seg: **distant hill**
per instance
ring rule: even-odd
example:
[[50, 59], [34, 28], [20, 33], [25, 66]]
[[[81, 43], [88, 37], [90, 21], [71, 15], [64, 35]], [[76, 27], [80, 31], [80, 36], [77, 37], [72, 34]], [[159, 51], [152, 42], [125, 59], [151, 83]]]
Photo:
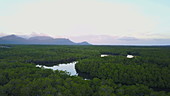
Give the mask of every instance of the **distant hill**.
[[16, 35], [10, 35], [2, 37], [0, 39], [0, 44], [35, 44], [50, 45], [92, 45], [87, 42], [84, 42], [76, 43], [68, 39], [64, 38], [54, 38], [47, 36], [39, 36], [31, 37], [28, 39], [23, 38]]
[[89, 42], [83, 41], [85, 42], [78, 43], [78, 45], [92, 45], [88, 43]]
[[27, 40], [21, 37], [14, 35], [9, 35], [7, 36], [1, 37], [0, 40], [0, 44], [23, 44], [27, 43]]
[[47, 36], [37, 36], [29, 38], [29, 40], [52, 40], [54, 38]]

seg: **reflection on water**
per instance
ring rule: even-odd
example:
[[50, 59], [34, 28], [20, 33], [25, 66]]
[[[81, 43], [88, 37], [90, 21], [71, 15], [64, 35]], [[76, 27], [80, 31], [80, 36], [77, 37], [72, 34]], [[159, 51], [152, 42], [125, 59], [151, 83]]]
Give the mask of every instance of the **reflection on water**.
[[71, 76], [76, 75], [77, 77], [78, 74], [75, 69], [75, 64], [78, 62], [77, 61], [73, 62], [64, 64], [54, 65], [56, 66], [49, 66], [51, 67], [42, 65], [36, 65], [36, 67], [41, 67], [47, 69], [58, 70], [65, 71], [69, 72]]
[[101, 54], [101, 57], [105, 57], [110, 55], [105, 54]]
[[[101, 54], [101, 57], [113, 56], [111, 55], [107, 54]], [[132, 55], [128, 55], [125, 57], [130, 58], [134, 58], [134, 56]], [[115, 56], [114, 54], [113, 57], [114, 56]], [[116, 55], [116, 56], [117, 56], [118, 55]]]
[[127, 58], [134, 58], [134, 56], [132, 55], [127, 55]]
[[84, 80], [89, 80], [93, 79], [93, 78], [90, 74], [82, 72], [78, 70], [76, 70], [78, 74], [78, 76], [82, 77]]
[[87, 73], [83, 73], [75, 69], [75, 64], [79, 62], [78, 61], [74, 61], [74, 62], [63, 64], [61, 64], [53, 66], [37, 65], [35, 66], [38, 67], [47, 69], [58, 70], [65, 71], [69, 72], [71, 76], [79, 76], [83, 78], [85, 80], [89, 80], [93, 78], [88, 74]]
[[11, 48], [8, 46], [0, 46], [0, 48]]

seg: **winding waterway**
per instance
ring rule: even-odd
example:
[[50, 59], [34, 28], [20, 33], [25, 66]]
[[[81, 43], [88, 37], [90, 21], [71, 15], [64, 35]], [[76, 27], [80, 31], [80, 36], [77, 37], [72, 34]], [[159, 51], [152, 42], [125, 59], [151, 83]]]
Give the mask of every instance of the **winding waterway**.
[[[76, 72], [75, 66], [78, 62], [79, 61], [74, 61], [74, 62], [62, 64], [60, 64], [52, 66], [38, 65], [35, 66], [38, 67], [47, 69], [51, 69], [55, 71], [56, 70], [64, 71], [68, 72], [71, 76], [79, 76], [85, 79], [91, 79], [92, 78], [89, 74], [80, 72], [77, 70]], [[101, 57], [105, 57], [109, 56], [109, 54], [101, 54]], [[127, 58], [132, 58], [135, 56], [131, 55], [127, 55]]]

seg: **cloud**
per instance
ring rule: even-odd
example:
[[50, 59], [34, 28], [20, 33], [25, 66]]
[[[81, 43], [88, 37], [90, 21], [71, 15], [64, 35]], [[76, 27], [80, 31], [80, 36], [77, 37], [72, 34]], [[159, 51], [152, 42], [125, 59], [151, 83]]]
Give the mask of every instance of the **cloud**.
[[115, 39], [119, 37], [114, 36], [104, 35], [87, 35], [85, 36], [73, 36], [69, 37], [70, 39], [76, 42], [87, 41], [90, 43], [95, 44], [103, 44], [114, 43], [114, 40], [117, 40]]
[[8, 35], [4, 33], [0, 33], [0, 37], [3, 36]]
[[92, 44], [99, 45], [170, 45], [170, 39], [142, 39], [134, 37], [122, 37], [116, 36], [100, 35], [90, 35], [86, 36], [79, 36], [69, 37], [71, 40], [80, 42], [82, 41], [86, 41]]
[[123, 40], [127, 41], [131, 41], [140, 40], [134, 37], [122, 37], [117, 40], [122, 40], [125, 41]]
[[45, 33], [41, 33], [33, 32], [29, 35], [32, 36], [49, 36], [49, 35]]
[[15, 15], [5, 16], [0, 16], [1, 20], [0, 25], [4, 27], [8, 33], [12, 33], [14, 32], [18, 34], [29, 34], [32, 32], [42, 33], [47, 34], [54, 36], [70, 36], [93, 35], [107, 35], [114, 36], [112, 35], [119, 36], [131, 36], [142, 37], [142, 35], [137, 35], [144, 32], [152, 31], [155, 27], [156, 23], [149, 18], [148, 18], [141, 13], [140, 12], [137, 7], [129, 4], [117, 3], [110, 3], [102, 1], [92, 0], [48, 0], [50, 1], [45, 1], [37, 2], [33, 3], [23, 4]]

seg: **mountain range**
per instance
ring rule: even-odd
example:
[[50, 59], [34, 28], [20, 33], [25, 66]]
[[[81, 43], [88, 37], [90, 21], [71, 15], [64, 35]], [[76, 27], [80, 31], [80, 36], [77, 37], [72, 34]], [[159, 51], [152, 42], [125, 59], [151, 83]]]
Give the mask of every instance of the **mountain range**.
[[92, 45], [90, 44], [89, 43], [85, 41], [85, 42], [76, 43], [68, 39], [64, 38], [54, 38], [47, 36], [40, 36], [30, 37], [29, 39], [23, 38], [19, 36], [15, 35], [9, 35], [1, 37], [0, 38], [0, 44], [34, 44], [49, 45]]

